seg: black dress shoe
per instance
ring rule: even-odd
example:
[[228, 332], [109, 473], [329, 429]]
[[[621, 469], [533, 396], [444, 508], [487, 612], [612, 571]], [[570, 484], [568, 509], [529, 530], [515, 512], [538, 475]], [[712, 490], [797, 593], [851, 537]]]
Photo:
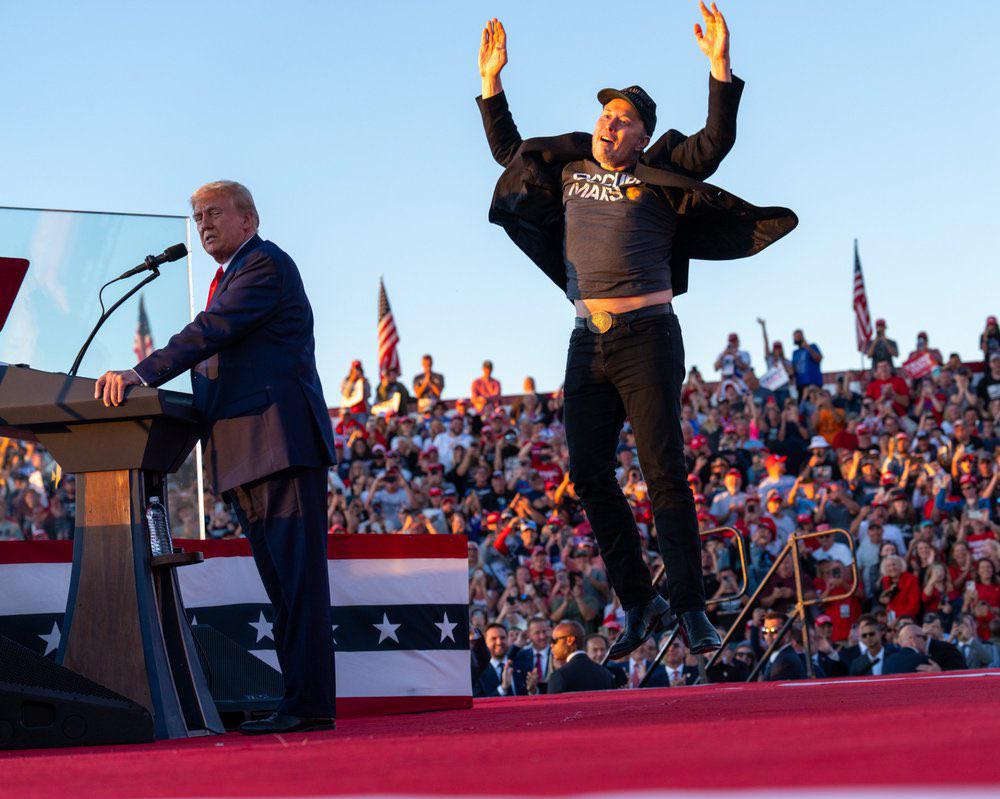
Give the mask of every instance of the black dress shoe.
[[336, 729], [333, 718], [321, 717], [301, 717], [275, 712], [263, 719], [247, 721], [240, 725], [239, 732], [248, 735], [276, 734]]
[[658, 594], [654, 599], [643, 605], [638, 606], [627, 611], [625, 625], [608, 652], [607, 660], [617, 660], [627, 655], [636, 649], [651, 635], [673, 626], [676, 621], [667, 601]]
[[689, 649], [692, 654], [701, 654], [716, 650], [721, 646], [721, 640], [716, 629], [711, 623], [705, 611], [688, 611], [680, 614], [679, 618], [681, 633]]

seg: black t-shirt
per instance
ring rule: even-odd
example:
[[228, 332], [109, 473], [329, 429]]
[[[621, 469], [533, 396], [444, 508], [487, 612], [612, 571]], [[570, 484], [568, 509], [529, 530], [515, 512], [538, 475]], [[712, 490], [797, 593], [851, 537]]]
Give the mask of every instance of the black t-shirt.
[[994, 379], [991, 372], [988, 372], [980, 381], [977, 387], [977, 394], [986, 406], [994, 399], [1000, 398], [1000, 380]]
[[637, 296], [671, 288], [670, 263], [672, 241], [677, 225], [677, 215], [660, 192], [644, 183], [628, 172], [611, 172], [587, 159], [566, 164], [562, 173], [565, 216], [564, 260], [567, 272], [567, 295], [569, 299]]

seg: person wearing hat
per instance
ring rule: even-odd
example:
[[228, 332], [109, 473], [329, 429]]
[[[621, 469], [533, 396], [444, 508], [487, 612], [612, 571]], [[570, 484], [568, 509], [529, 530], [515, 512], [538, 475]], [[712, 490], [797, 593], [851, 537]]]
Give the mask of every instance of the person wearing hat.
[[433, 371], [433, 357], [429, 354], [425, 354], [421, 360], [422, 371], [412, 378], [413, 394], [417, 401], [417, 410], [422, 413], [430, 410], [433, 405], [441, 398], [445, 382], [442, 374]]
[[363, 368], [360, 360], [353, 360], [348, 375], [341, 381], [341, 415], [350, 415], [362, 423], [366, 422], [368, 411], [368, 404], [371, 393], [371, 386], [364, 374]]
[[873, 368], [881, 362], [887, 362], [891, 369], [894, 365], [892, 359], [899, 356], [899, 349], [895, 340], [889, 339], [886, 334], [887, 325], [885, 319], [877, 319], [875, 325], [875, 335], [868, 344], [865, 353], [872, 361]]
[[[477, 98], [492, 155], [505, 169], [494, 194], [490, 217], [564, 291], [577, 310], [567, 361], [564, 408], [571, 477], [595, 532], [615, 590], [626, 613], [626, 627], [611, 648], [611, 658], [621, 658], [673, 620], [671, 609], [679, 616], [683, 635], [695, 654], [717, 648], [721, 640], [705, 613], [697, 519], [685, 471], [679, 400], [685, 367], [680, 327], [670, 301], [686, 289], [690, 257], [730, 258], [751, 255], [792, 230], [798, 220], [789, 209], [760, 209], [701, 181], [712, 174], [735, 142], [736, 118], [743, 83], [730, 72], [729, 31], [721, 11], [699, 4], [705, 23], [694, 28], [697, 44], [710, 60], [709, 116], [705, 129], [689, 137], [670, 130], [649, 147], [657, 121], [656, 103], [641, 86], [602, 90], [596, 95], [602, 108], [592, 134], [575, 133], [556, 138], [522, 141], [508, 108], [499, 74], [507, 62], [506, 33], [499, 20], [491, 20], [482, 33], [479, 57], [483, 94]], [[652, 502], [658, 543], [667, 568], [670, 609], [653, 587], [641, 554], [640, 534], [611, 467], [625, 416], [630, 418]], [[697, 229], [685, 222], [697, 215]]]
[[1000, 400], [1000, 350], [990, 354], [988, 361], [988, 367], [986, 372], [980, 380], [977, 386], [976, 391], [984, 410], [989, 410], [991, 403], [995, 400]]
[[929, 347], [928, 339], [928, 335], [926, 331], [918, 331], [914, 350], [909, 354], [906, 360], [908, 362], [916, 358], [925, 353], [928, 354], [935, 365], [940, 366], [943, 364], [943, 357], [939, 349]]

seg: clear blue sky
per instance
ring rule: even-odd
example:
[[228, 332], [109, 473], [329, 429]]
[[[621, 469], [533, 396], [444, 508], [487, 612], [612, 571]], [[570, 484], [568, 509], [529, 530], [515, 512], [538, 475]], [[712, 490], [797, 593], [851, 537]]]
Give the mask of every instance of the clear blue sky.
[[[331, 404], [351, 358], [374, 364], [377, 281], [384, 274], [401, 337], [401, 356], [408, 379], [424, 351], [432, 352], [448, 381], [446, 396], [466, 393], [483, 357], [491, 357], [507, 390], [531, 373], [546, 391], [560, 384], [572, 308], [485, 215], [499, 169], [489, 157], [473, 98], [480, 90], [475, 55], [483, 21], [496, 14], [507, 24], [511, 60], [503, 77], [516, 119], [524, 136], [590, 129], [597, 113], [596, 89], [639, 82], [658, 100], [660, 127], [694, 132], [705, 120], [708, 68], [690, 33], [698, 15], [695, 3], [379, 2], [22, 3], [2, 0], [0, 10], [2, 104], [0, 205], [185, 213], [190, 190], [211, 179], [234, 178], [252, 188], [262, 216], [262, 234], [288, 250], [303, 272], [315, 311], [320, 372]], [[874, 315], [888, 318], [890, 332], [908, 352], [918, 329], [927, 328], [933, 345], [973, 358], [985, 315], [997, 312], [996, 196], [1000, 178], [996, 32], [1000, 27], [1000, 5], [992, 2], [811, 2], [730, 0], [722, 5], [731, 27], [733, 68], [746, 82], [737, 143], [713, 181], [760, 205], [790, 205], [802, 219], [797, 231], [762, 254], [742, 262], [693, 264], [691, 291], [675, 304], [685, 331], [688, 361], [706, 372], [732, 329], [760, 363], [758, 316], [766, 317], [772, 337], [788, 341], [798, 325], [825, 350], [827, 368], [857, 367], [850, 305], [852, 240], [858, 237]], [[195, 295], [204, 297], [213, 267], [199, 251]], [[158, 342], [172, 332], [150, 319]], [[132, 264], [108, 263], [108, 276]], [[150, 241], [150, 252], [171, 242]]]

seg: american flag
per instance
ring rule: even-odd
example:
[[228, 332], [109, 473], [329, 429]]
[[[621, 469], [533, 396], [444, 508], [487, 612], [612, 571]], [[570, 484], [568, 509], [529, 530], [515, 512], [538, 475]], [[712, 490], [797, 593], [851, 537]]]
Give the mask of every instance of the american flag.
[[853, 306], [855, 314], [857, 345], [857, 349], [861, 352], [865, 352], [872, 338], [872, 326], [864, 280], [858, 252], [857, 240], [854, 240], [854, 270], [853, 293]]
[[144, 360], [154, 349], [149, 323], [145, 308], [143, 295], [140, 294], [138, 321], [134, 344], [134, 351], [138, 362]]
[[[336, 664], [337, 711], [343, 717], [466, 708], [471, 706], [468, 585], [468, 543], [464, 535], [335, 535], [328, 538], [328, 567]], [[194, 625], [209, 625], [244, 650], [278, 671], [273, 625], [276, 614], [266, 595], [246, 539], [211, 541], [176, 539], [178, 546], [204, 552], [204, 562], [197, 568], [178, 572], [188, 619]], [[65, 627], [64, 619], [72, 567], [72, 542], [17, 542], [0, 543], [0, 635], [54, 659]], [[245, 696], [248, 702], [270, 701], [257, 694]]]
[[384, 371], [391, 367], [399, 372], [399, 359], [397, 349], [399, 338], [383, 281], [380, 277], [378, 301], [378, 360], [380, 371]]

